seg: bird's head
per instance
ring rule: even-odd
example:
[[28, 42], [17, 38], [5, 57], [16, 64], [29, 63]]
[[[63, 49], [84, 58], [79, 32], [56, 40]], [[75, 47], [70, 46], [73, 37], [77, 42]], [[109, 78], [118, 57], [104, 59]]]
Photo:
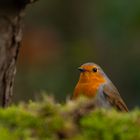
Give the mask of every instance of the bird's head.
[[101, 67], [94, 63], [86, 63], [82, 65], [77, 69], [80, 71], [80, 77], [79, 82], [85, 83], [97, 81], [102, 83], [105, 82], [106, 78], [106, 76], [102, 69], [101, 68]]

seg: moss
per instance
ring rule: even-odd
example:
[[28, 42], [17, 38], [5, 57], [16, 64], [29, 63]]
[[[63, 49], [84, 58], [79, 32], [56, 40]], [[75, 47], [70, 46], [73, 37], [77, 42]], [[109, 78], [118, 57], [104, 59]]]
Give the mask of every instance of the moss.
[[131, 111], [132, 112], [126, 113], [118, 112], [114, 110], [110, 110], [98, 109], [95, 108], [94, 104], [91, 105], [87, 100], [81, 100], [74, 102], [69, 101], [65, 104], [59, 104], [55, 102], [52, 98], [48, 97], [44, 97], [44, 99], [40, 101], [27, 103], [28, 104], [20, 104], [16, 106], [14, 105], [5, 109], [0, 108], [0, 139], [7, 140], [64, 140], [106, 140], [129, 140], [140, 139], [140, 111], [139, 109]]

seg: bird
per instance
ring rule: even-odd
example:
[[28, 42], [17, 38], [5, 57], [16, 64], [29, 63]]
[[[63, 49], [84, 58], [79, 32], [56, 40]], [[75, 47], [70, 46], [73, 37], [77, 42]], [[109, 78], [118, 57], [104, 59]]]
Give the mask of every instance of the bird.
[[108, 108], [114, 108], [120, 111], [124, 112], [128, 112], [128, 109], [125, 103], [120, 95], [118, 90], [114, 85], [112, 82], [105, 73], [100, 66], [92, 62], [87, 62], [89, 63], [85, 63], [78, 68], [78, 69], [80, 72], [80, 77], [78, 83], [76, 84], [72, 98], [72, 100], [76, 100], [78, 98], [82, 96], [86, 97], [90, 99], [94, 99], [95, 104], [96, 102], [97, 107]]

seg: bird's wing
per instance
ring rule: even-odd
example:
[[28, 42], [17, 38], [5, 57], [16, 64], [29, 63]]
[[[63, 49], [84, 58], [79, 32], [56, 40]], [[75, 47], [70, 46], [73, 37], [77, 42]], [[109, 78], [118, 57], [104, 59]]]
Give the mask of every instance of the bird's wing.
[[108, 83], [110, 84], [105, 84], [103, 88], [103, 92], [106, 98], [110, 103], [110, 104], [116, 108], [117, 109], [121, 111], [128, 112], [128, 109], [126, 105], [120, 95], [118, 91], [114, 85], [110, 82]]

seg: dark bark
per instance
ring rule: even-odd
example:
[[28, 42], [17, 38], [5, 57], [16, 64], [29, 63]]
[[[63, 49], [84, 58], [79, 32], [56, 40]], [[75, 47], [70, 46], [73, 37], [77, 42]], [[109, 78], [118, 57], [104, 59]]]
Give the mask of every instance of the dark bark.
[[13, 92], [13, 87], [14, 79], [16, 71], [16, 65], [17, 57], [19, 52], [20, 42], [22, 38], [22, 20], [24, 16], [24, 10], [27, 4], [28, 4], [34, 1], [32, 0], [2, 0], [0, 3], [0, 105], [4, 107], [9, 105], [11, 102], [11, 100]]

